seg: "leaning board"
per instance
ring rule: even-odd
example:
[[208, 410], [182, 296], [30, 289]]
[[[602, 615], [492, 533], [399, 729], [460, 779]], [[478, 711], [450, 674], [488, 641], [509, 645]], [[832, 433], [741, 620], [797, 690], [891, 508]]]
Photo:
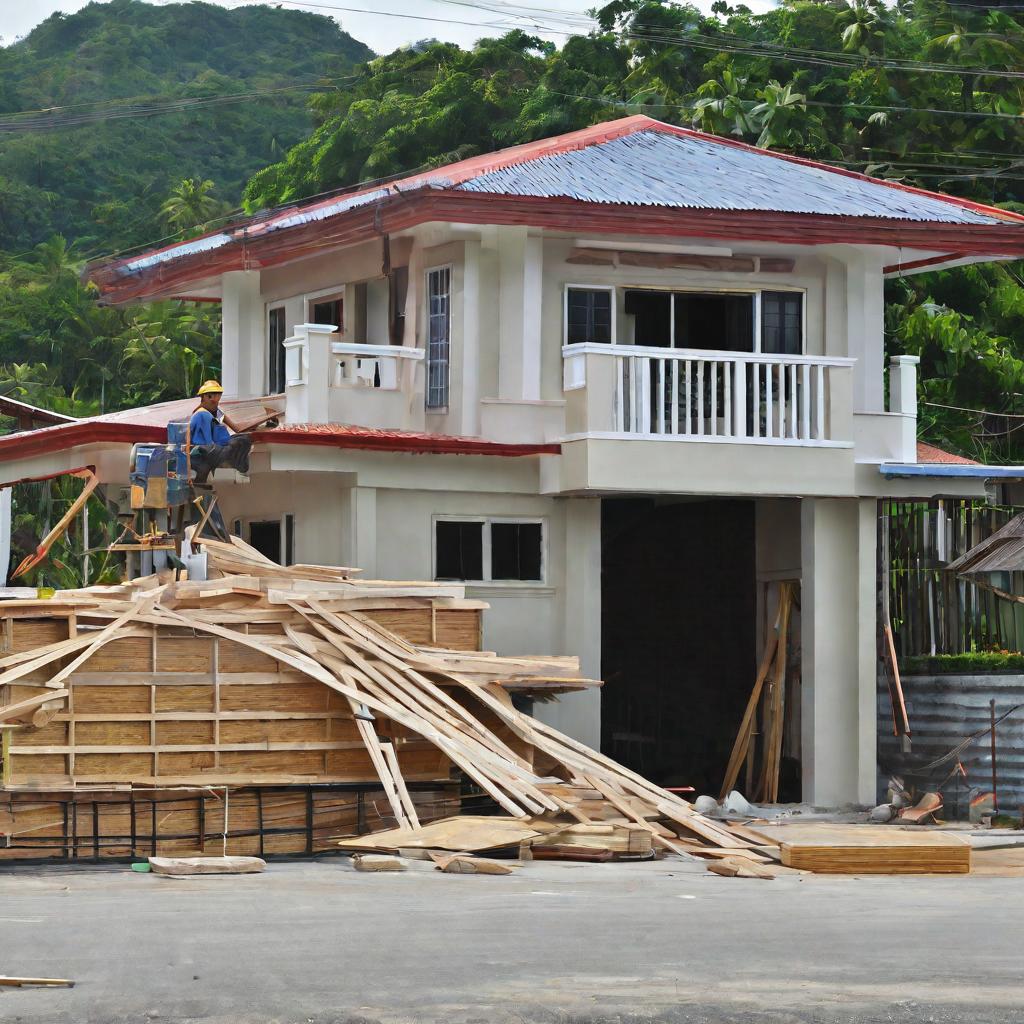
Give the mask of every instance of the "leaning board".
[[780, 843], [783, 866], [819, 873], [865, 874], [969, 873], [971, 869], [971, 847], [968, 840], [953, 833], [927, 830], [913, 831], [893, 826], [843, 825], [820, 823], [757, 828], [758, 832]]

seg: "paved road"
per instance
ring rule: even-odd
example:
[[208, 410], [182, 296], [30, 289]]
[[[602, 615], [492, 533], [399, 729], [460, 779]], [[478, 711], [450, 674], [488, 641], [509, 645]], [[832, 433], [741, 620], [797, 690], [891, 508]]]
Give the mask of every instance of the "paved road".
[[345, 860], [274, 864], [263, 875], [179, 880], [133, 873], [125, 867], [0, 868], [0, 974], [74, 977], [74, 990], [0, 990], [0, 1022], [234, 1023], [453, 1022], [460, 1024], [542, 1024], [738, 1022], [1020, 1022], [1024, 1015], [1024, 879], [785, 877], [771, 881], [730, 879], [694, 872], [678, 862], [604, 865], [529, 864], [513, 877], [443, 875], [418, 862], [407, 874], [356, 874]]

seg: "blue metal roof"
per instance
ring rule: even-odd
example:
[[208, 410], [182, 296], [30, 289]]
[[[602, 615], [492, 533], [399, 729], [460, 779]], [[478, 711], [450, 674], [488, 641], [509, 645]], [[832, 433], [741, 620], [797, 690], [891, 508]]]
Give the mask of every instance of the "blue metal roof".
[[910, 464], [884, 463], [879, 466], [880, 473], [886, 478], [903, 477], [936, 477], [978, 479], [1024, 479], [1024, 466], [996, 466], [977, 464], [918, 463]]
[[454, 187], [462, 191], [536, 197], [564, 197], [588, 202], [718, 210], [757, 211], [886, 218], [912, 221], [1005, 226], [1005, 221], [950, 202], [812, 165], [786, 160], [762, 151], [649, 128], [570, 151], [530, 159], [502, 169], [485, 172]]

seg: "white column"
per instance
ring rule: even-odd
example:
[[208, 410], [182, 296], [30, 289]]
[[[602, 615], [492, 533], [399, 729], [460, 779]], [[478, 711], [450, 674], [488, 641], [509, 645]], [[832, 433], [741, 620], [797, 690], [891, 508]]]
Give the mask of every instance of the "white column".
[[377, 515], [376, 488], [353, 486], [345, 491], [342, 505], [343, 525], [343, 560], [348, 567], [362, 569], [361, 578], [374, 579], [377, 574]]
[[534, 400], [540, 398], [541, 351], [540, 323], [543, 269], [543, 254], [542, 239], [529, 237], [527, 227], [503, 227], [498, 229], [499, 289], [499, 397], [514, 400]]
[[[565, 554], [564, 577], [560, 591], [560, 602], [564, 611], [564, 654], [580, 656], [582, 674], [588, 678], [599, 679], [601, 669], [601, 500], [593, 498], [573, 498], [566, 501], [565, 518]], [[595, 749], [600, 748], [601, 724], [600, 689], [564, 695], [556, 702], [537, 705], [535, 712], [538, 718]]]
[[7, 576], [10, 560], [12, 507], [12, 496], [13, 490], [10, 486], [0, 489], [0, 586], [7, 586]]
[[917, 367], [920, 361], [919, 356], [902, 355], [891, 357], [889, 372], [889, 412], [900, 414], [904, 417], [900, 422], [900, 458], [906, 463], [917, 463], [916, 443], [917, 435]]
[[873, 804], [875, 792], [876, 750], [875, 698], [876, 686], [876, 560], [875, 556], [876, 504], [873, 499], [803, 499], [801, 509], [802, 588], [801, 597], [802, 663], [801, 751], [803, 772], [803, 801], [824, 807], [850, 803]]
[[267, 359], [266, 333], [259, 271], [231, 271], [222, 275], [222, 381], [226, 394], [233, 397], [254, 397], [264, 394], [267, 386], [265, 363]]
[[461, 356], [461, 419], [460, 432], [466, 436], [477, 436], [480, 432], [480, 332], [481, 242], [469, 240], [464, 245], [461, 332], [462, 345]]
[[857, 359], [854, 371], [854, 409], [858, 412], [884, 412], [883, 369], [884, 365], [884, 283], [881, 264], [858, 251], [851, 251], [846, 259], [847, 273], [846, 305], [847, 319], [847, 341], [849, 355]]

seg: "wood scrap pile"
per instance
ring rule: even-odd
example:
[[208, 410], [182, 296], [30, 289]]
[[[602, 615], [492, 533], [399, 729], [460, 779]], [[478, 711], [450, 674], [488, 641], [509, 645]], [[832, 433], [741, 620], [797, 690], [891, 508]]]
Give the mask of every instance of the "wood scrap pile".
[[[9, 640], [31, 625], [27, 646], [11, 645], [0, 661], [0, 717], [4, 718], [3, 792], [175, 786], [201, 787], [359, 780], [375, 784], [391, 821], [404, 833], [419, 834], [428, 818], [408, 783], [445, 785], [460, 777], [482, 799], [526, 829], [540, 856], [639, 857], [665, 850], [720, 858], [726, 850], [761, 861], [764, 839], [704, 818], [684, 800], [514, 707], [508, 690], [554, 680], [570, 688], [584, 686], [574, 658], [511, 658], [411, 642], [380, 623], [382, 603], [428, 597], [436, 616], [438, 602], [460, 602], [461, 586], [351, 580], [346, 570], [269, 566], [242, 543], [208, 548], [211, 563], [223, 576], [204, 582], [173, 582], [159, 577], [59, 594], [54, 601], [12, 602], [0, 607]], [[40, 708], [47, 710], [41, 727], [33, 717]], [[132, 809], [133, 845], [138, 823]]]

